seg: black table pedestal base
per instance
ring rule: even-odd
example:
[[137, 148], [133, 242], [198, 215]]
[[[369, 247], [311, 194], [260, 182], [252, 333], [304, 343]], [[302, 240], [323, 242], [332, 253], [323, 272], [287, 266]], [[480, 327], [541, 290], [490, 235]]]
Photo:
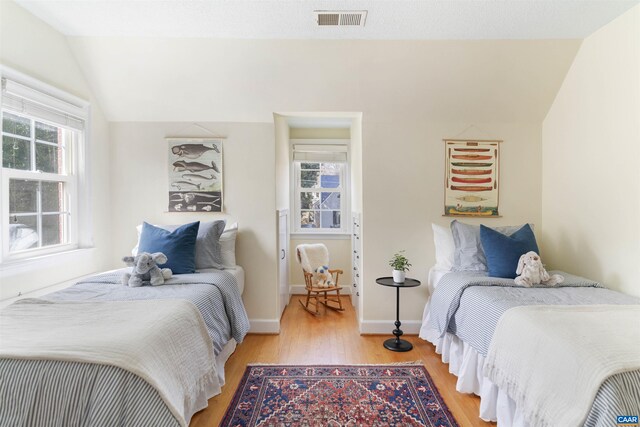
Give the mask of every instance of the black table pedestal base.
[[383, 345], [388, 350], [400, 352], [404, 352], [412, 350], [413, 346], [410, 342], [401, 339], [391, 338], [392, 339], [385, 340]]
[[409, 342], [399, 338], [403, 335], [403, 331], [399, 328], [401, 327], [400, 314], [400, 287], [412, 287], [419, 286], [420, 282], [414, 279], [405, 279], [405, 283], [398, 283], [393, 281], [392, 277], [385, 277], [376, 279], [376, 282], [384, 286], [391, 286], [396, 288], [396, 321], [394, 322], [395, 328], [392, 332], [395, 337], [384, 341], [384, 347], [389, 350], [399, 352], [406, 352], [413, 349], [413, 345]]

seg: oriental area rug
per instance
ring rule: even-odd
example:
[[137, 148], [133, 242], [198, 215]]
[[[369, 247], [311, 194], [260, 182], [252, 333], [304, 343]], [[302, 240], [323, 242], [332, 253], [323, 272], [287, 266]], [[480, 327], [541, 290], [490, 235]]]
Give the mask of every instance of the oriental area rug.
[[322, 365], [318, 366], [284, 365], [252, 365], [248, 366], [221, 424], [225, 427], [268, 426], [285, 426], [289, 427], [306, 426], [454, 426], [458, 425], [438, 392], [424, 366], [416, 364], [404, 365]]

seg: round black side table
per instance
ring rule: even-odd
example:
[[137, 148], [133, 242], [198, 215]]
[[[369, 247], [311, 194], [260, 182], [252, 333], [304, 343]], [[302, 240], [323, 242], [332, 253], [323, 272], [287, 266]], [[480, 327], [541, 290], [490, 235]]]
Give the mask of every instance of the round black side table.
[[392, 277], [382, 277], [375, 280], [380, 285], [392, 287], [396, 287], [396, 319], [395, 324], [396, 328], [393, 331], [394, 338], [389, 339], [384, 342], [384, 347], [391, 351], [404, 352], [411, 350], [413, 346], [410, 342], [400, 339], [404, 332], [400, 329], [401, 323], [399, 319], [399, 297], [401, 288], [417, 287], [422, 283], [414, 279], [406, 278], [404, 283], [395, 283]]

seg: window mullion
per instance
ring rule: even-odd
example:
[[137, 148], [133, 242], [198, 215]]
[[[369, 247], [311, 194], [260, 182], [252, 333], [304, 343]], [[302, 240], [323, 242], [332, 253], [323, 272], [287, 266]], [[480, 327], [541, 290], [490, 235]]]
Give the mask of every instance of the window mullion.
[[31, 165], [31, 171], [36, 171], [36, 143], [35, 141], [36, 137], [35, 124], [35, 120], [31, 119], [30, 122], [30, 131], [31, 139], [30, 137]]
[[31, 141], [31, 136], [27, 137], [21, 135], [13, 134], [12, 133], [3, 131], [1, 136], [5, 136], [17, 139], [19, 139], [27, 141]]
[[38, 181], [37, 194], [37, 217], [38, 239], [39, 239], [38, 243], [38, 247], [42, 247], [43, 238], [42, 221], [42, 181]]

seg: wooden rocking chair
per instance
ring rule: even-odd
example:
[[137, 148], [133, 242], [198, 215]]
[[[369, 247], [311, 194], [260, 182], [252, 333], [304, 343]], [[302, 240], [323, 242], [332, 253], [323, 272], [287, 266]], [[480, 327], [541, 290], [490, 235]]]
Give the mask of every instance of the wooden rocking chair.
[[298, 260], [303, 267], [303, 271], [307, 295], [305, 301], [299, 300], [304, 309], [315, 315], [319, 315], [319, 305], [323, 305], [327, 308], [337, 311], [344, 311], [340, 294], [340, 292], [343, 287], [339, 285], [339, 277], [344, 271], [340, 269], [329, 269], [328, 271], [332, 277], [333, 285], [329, 287], [318, 287], [314, 281], [314, 273], [308, 270], [313, 270], [309, 265], [306, 253], [313, 246], [326, 254], [326, 258], [321, 265], [328, 265], [328, 251], [324, 245], [299, 245], [296, 249]]

